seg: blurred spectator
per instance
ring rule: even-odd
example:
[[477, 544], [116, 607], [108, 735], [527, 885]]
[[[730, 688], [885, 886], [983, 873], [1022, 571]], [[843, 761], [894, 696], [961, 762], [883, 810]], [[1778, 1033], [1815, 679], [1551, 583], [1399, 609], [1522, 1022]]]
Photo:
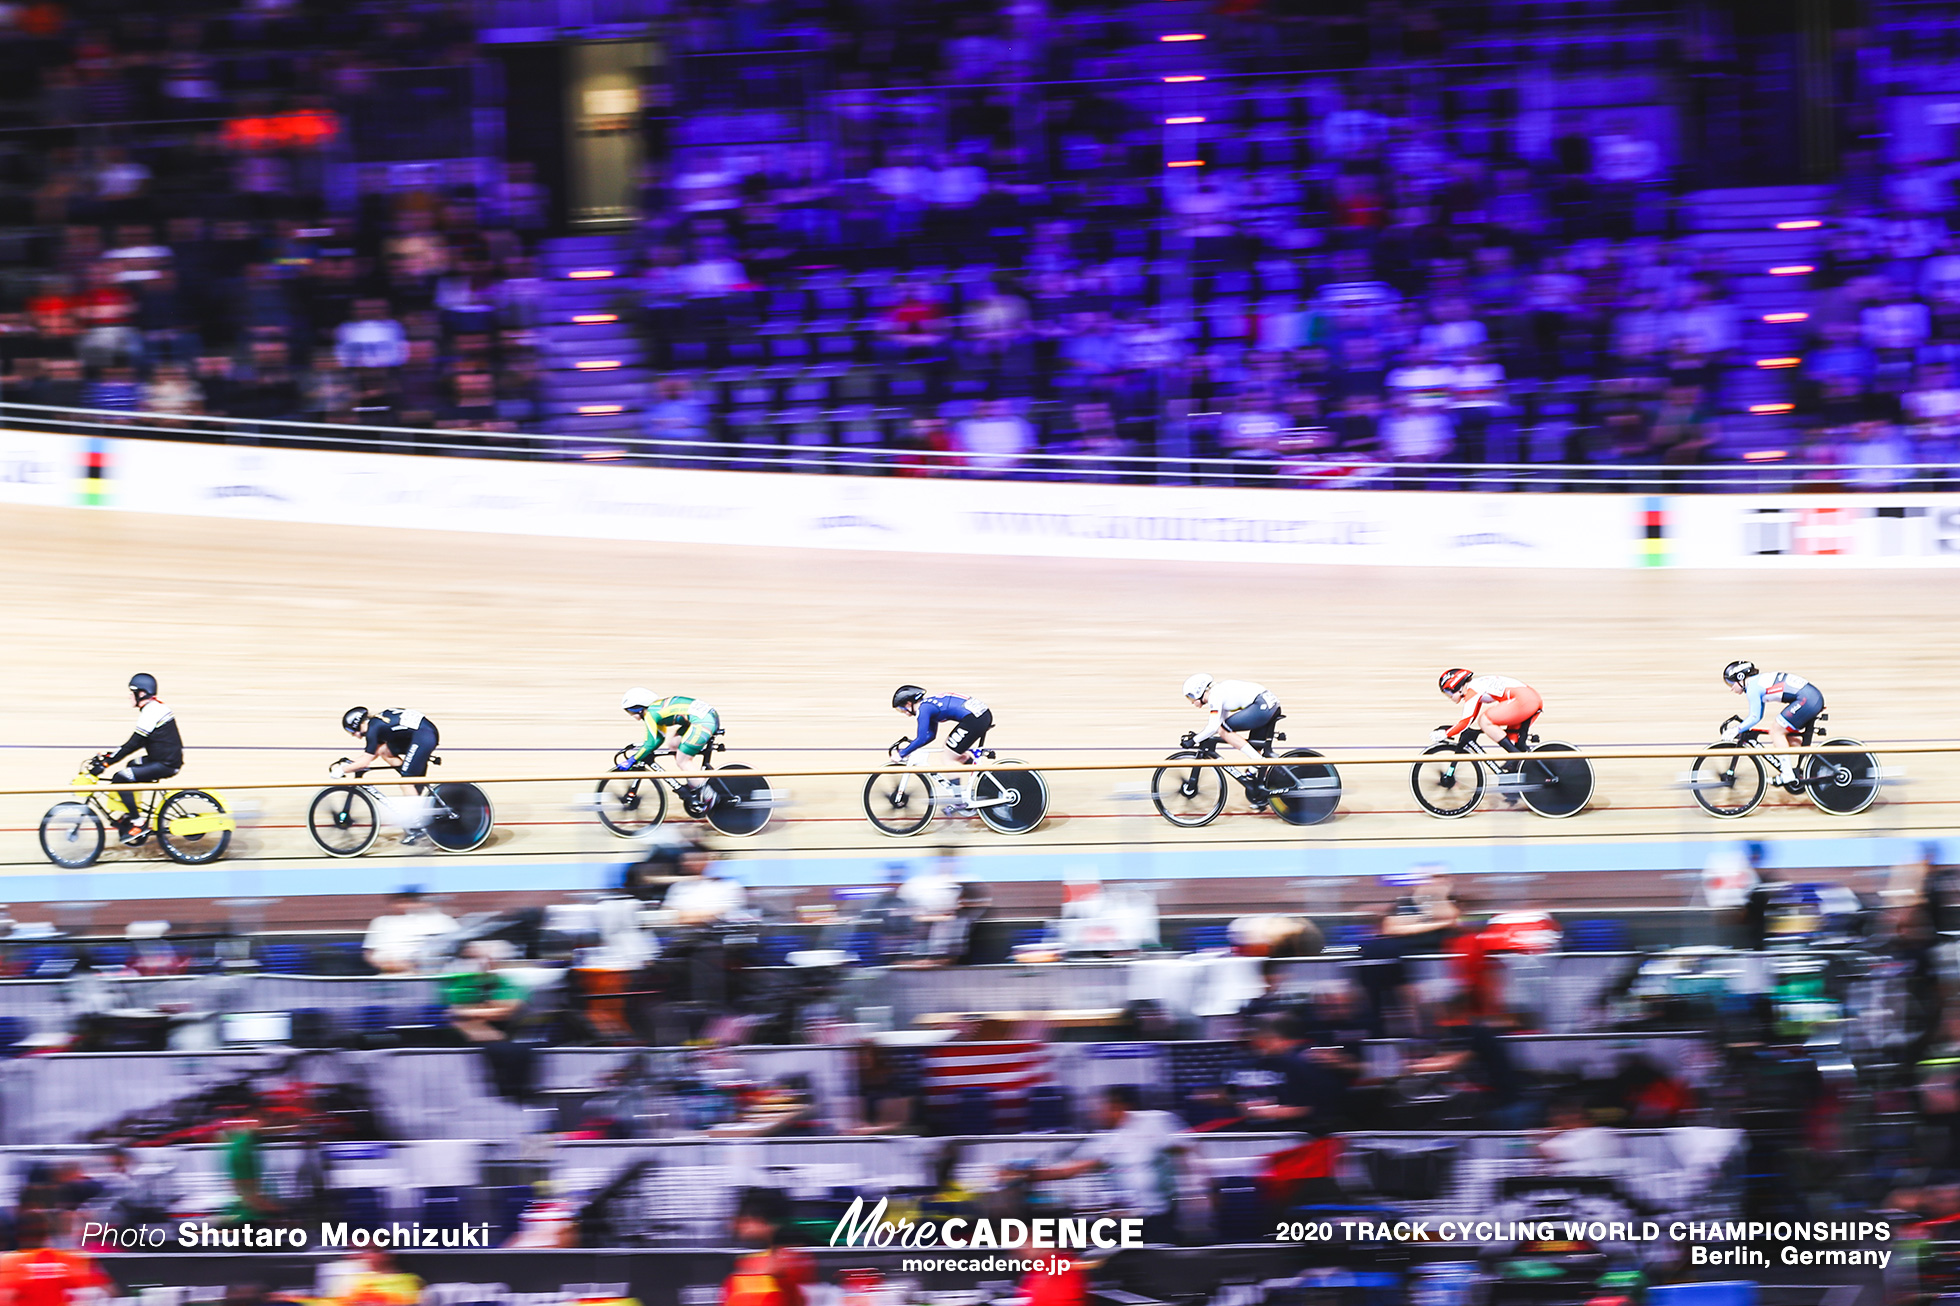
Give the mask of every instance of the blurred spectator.
[[1179, 1136], [1183, 1123], [1169, 1112], [1142, 1109], [1140, 1089], [1132, 1085], [1109, 1085], [1098, 1090], [1095, 1108], [1098, 1127], [1062, 1161], [1005, 1172], [1003, 1178], [1043, 1182], [1062, 1181], [1086, 1175], [1099, 1175], [1107, 1198], [1094, 1207], [1122, 1218], [1140, 1218], [1143, 1242], [1153, 1244], [1173, 1244], [1177, 1241], [1175, 1207], [1180, 1160], [1188, 1148]]
[[451, 1028], [466, 1043], [483, 1050], [495, 1092], [509, 1100], [521, 1102], [528, 1097], [536, 1049], [515, 1039], [515, 1025], [525, 1007], [525, 990], [501, 972], [514, 961], [514, 948], [503, 939], [479, 939], [466, 945], [460, 960], [465, 968], [443, 976], [442, 995]]
[[390, 896], [389, 910], [371, 921], [363, 943], [363, 955], [370, 964], [383, 973], [427, 973], [435, 959], [434, 944], [457, 931], [457, 923], [414, 889], [404, 889]]
[[1032, 425], [1001, 400], [987, 400], [978, 404], [972, 415], [959, 421], [955, 427], [955, 449], [963, 455], [963, 465], [970, 474], [982, 476], [1009, 474], [1020, 467], [1023, 456], [1034, 449], [1036, 441]]
[[1254, 1131], [1299, 1130], [1324, 1133], [1339, 1129], [1345, 1085], [1343, 1077], [1331, 1067], [1306, 1056], [1306, 1029], [1296, 1013], [1279, 1012], [1256, 1017], [1245, 1039], [1252, 1059], [1228, 1075], [1227, 1082], [1243, 1128]]
[[70, 1306], [102, 1292], [113, 1292], [114, 1284], [85, 1252], [62, 1250], [49, 1246], [55, 1233], [46, 1214], [32, 1210], [21, 1213], [13, 1230], [16, 1250], [0, 1255], [0, 1306]]
[[408, 346], [406, 334], [400, 322], [389, 316], [385, 301], [373, 298], [356, 301], [353, 319], [341, 324], [335, 331], [335, 358], [342, 367], [358, 370], [392, 369], [402, 366], [408, 359]]

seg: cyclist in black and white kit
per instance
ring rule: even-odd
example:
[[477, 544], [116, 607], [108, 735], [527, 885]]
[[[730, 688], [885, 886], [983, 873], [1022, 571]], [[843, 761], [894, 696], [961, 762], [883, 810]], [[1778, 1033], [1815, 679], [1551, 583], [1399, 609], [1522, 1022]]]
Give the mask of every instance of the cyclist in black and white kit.
[[[374, 714], [359, 706], [348, 709], [342, 716], [342, 726], [345, 731], [362, 739], [365, 752], [363, 756], [334, 763], [334, 774], [350, 773], [358, 778], [370, 766], [393, 764], [404, 781], [425, 777], [434, 750], [439, 745], [439, 735], [435, 723], [418, 712], [403, 708], [388, 708]], [[424, 791], [420, 784], [413, 786], [418, 795]]]
[[[149, 673], [136, 673], [127, 684], [139, 714], [134, 732], [118, 749], [98, 755], [90, 764], [90, 770], [97, 775], [140, 751], [144, 760], [117, 771], [110, 777], [115, 784], [147, 783], [176, 776], [183, 766], [182, 742], [173, 710], [157, 698], [157, 680]], [[140, 817], [136, 794], [120, 790], [112, 795], [127, 811], [114, 819], [125, 845], [136, 846], [147, 838], [150, 832]]]
[[[1262, 766], [1268, 761], [1261, 749], [1270, 746], [1281, 711], [1280, 703], [1268, 689], [1253, 682], [1236, 680], [1216, 681], [1207, 673], [1199, 672], [1187, 677], [1183, 691], [1187, 701], [1207, 712], [1207, 728], [1189, 738], [1191, 747], [1215, 738], [1233, 747], [1255, 765]], [[1247, 789], [1256, 804], [1264, 800], [1258, 786], [1249, 783]]]

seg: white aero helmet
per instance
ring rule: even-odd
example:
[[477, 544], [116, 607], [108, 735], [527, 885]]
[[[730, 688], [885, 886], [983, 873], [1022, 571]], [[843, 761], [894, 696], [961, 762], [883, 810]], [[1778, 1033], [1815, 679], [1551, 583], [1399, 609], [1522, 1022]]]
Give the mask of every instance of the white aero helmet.
[[643, 710], [652, 704], [657, 696], [644, 687], [634, 687], [624, 694], [621, 701], [621, 711], [632, 712]]
[[1183, 694], [1189, 700], [1200, 702], [1207, 696], [1213, 684], [1213, 678], [1209, 673], [1197, 672], [1188, 677], [1183, 686]]

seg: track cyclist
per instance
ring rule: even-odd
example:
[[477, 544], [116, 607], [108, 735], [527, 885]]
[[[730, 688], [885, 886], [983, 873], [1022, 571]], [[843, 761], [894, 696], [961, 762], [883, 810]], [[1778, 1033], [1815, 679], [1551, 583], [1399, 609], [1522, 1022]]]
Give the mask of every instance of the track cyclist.
[[1439, 728], [1435, 736], [1437, 742], [1454, 741], [1481, 720], [1482, 726], [1505, 751], [1515, 753], [1529, 751], [1529, 730], [1544, 707], [1540, 693], [1520, 680], [1496, 674], [1478, 675], [1464, 668], [1451, 668], [1440, 675], [1437, 685], [1446, 698], [1468, 710], [1455, 724]]
[[[1274, 695], [1262, 685], [1244, 680], [1215, 681], [1209, 673], [1199, 672], [1187, 677], [1182, 688], [1185, 699], [1206, 713], [1206, 727], [1188, 737], [1186, 746], [1195, 747], [1216, 738], [1245, 756], [1254, 766], [1264, 766], [1282, 707]], [[1255, 782], [1247, 781], [1248, 796], [1257, 808], [1265, 807], [1265, 791]]]
[[699, 818], [714, 806], [720, 795], [707, 785], [706, 767], [708, 754], [721, 727], [718, 711], [701, 700], [679, 695], [659, 697], [643, 687], [633, 687], [622, 696], [621, 709], [641, 723], [645, 731], [645, 741], [622, 748], [615, 769], [631, 770], [661, 752], [673, 753], [677, 770], [688, 774], [681, 794], [688, 815]]
[[[362, 705], [345, 710], [340, 721], [345, 732], [362, 740], [363, 755], [338, 761], [329, 767], [330, 775], [359, 777], [374, 765], [393, 765], [418, 798], [426, 793], [426, 786], [418, 782], [425, 777], [440, 736], [435, 723], [417, 711], [396, 707], [372, 713]], [[398, 813], [405, 831], [401, 844], [411, 847], [423, 840], [427, 814], [425, 802], [419, 810], [402, 810]]]
[[[182, 742], [173, 710], [157, 698], [157, 680], [149, 673], [136, 673], [127, 684], [139, 716], [133, 733], [119, 748], [96, 755], [89, 767], [97, 775], [141, 751], [143, 760], [114, 772], [110, 779], [116, 784], [139, 784], [170, 778], [179, 773], [183, 764]], [[142, 820], [136, 793], [119, 790], [112, 795], [126, 810], [114, 820], [124, 846], [137, 846], [151, 833]]]
[[[1800, 746], [1826, 704], [1821, 690], [1807, 679], [1786, 671], [1763, 674], [1752, 661], [1735, 659], [1723, 667], [1722, 680], [1730, 690], [1748, 699], [1748, 713], [1723, 734], [1726, 741], [1737, 742], [1748, 732], [1770, 727], [1770, 704], [1780, 705], [1773, 722], [1781, 730], [1785, 746]], [[1794, 772], [1781, 754], [1769, 754], [1769, 758], [1777, 773], [1779, 784], [1798, 792], [1801, 787]]]
[[[921, 686], [906, 684], [893, 691], [892, 708], [916, 722], [915, 736], [909, 741], [902, 739], [892, 745], [888, 755], [893, 763], [903, 762], [919, 750], [935, 742], [940, 725], [951, 723], [944, 741], [938, 746], [944, 762], [949, 765], [971, 765], [995, 722], [989, 705], [974, 696], [955, 693], [930, 694]], [[956, 774], [940, 777], [947, 806], [956, 812], [966, 807], [965, 776]]]

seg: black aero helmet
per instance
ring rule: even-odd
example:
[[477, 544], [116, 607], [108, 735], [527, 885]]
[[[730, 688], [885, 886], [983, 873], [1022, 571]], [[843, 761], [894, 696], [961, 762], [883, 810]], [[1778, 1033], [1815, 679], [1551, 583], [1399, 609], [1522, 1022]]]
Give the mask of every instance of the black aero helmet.
[[909, 705], [919, 702], [926, 696], [926, 691], [922, 687], [908, 684], [900, 686], [892, 695], [892, 708], [901, 710]]
[[1725, 684], [1738, 685], [1760, 672], [1753, 662], [1746, 660], [1733, 660], [1725, 666], [1722, 672], [1722, 678]]
[[1473, 678], [1473, 673], [1469, 670], [1461, 668], [1454, 668], [1443, 672], [1438, 681], [1440, 691], [1449, 696], [1453, 696], [1462, 690]]
[[368, 710], [363, 706], [356, 706], [345, 711], [340, 719], [344, 731], [351, 734], [361, 734], [369, 716]]
[[158, 683], [154, 676], [147, 673], [135, 673], [128, 682], [128, 688], [137, 699], [152, 698], [157, 695]]

